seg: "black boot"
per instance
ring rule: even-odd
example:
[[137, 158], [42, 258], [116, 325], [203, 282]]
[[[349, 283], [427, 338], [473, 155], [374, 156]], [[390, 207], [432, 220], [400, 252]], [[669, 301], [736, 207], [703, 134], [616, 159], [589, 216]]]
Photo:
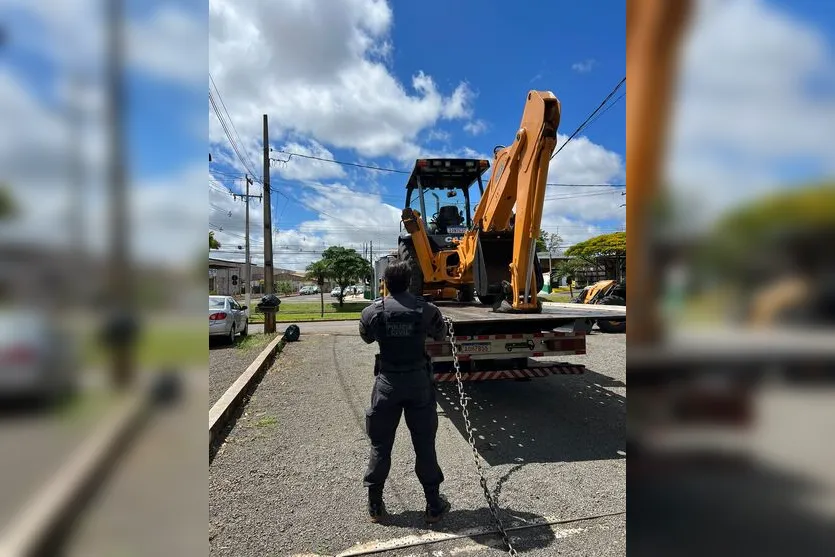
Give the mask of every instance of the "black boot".
[[383, 517], [385, 513], [385, 507], [382, 495], [384, 491], [380, 488], [369, 488], [368, 501], [368, 510], [371, 521], [375, 523], [379, 522]]
[[451, 506], [445, 496], [439, 493], [439, 488], [424, 488], [427, 503], [426, 508], [425, 517], [426, 523], [433, 524], [441, 520], [446, 513], [450, 510]]

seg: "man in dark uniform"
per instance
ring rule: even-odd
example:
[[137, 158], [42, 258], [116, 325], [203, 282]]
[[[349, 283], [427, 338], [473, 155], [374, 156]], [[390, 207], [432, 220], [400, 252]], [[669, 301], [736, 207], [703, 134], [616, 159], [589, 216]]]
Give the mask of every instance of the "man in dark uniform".
[[375, 380], [370, 408], [366, 412], [366, 430], [371, 442], [370, 462], [363, 482], [369, 491], [369, 514], [373, 522], [378, 522], [384, 514], [383, 489], [390, 470], [392, 447], [402, 412], [409, 430], [416, 458], [415, 472], [423, 487], [427, 503], [425, 518], [428, 523], [438, 522], [450, 508], [449, 502], [438, 491], [444, 477], [437, 461], [435, 441], [438, 424], [435, 390], [425, 350], [425, 340], [427, 336], [439, 341], [446, 338], [446, 327], [438, 307], [407, 292], [412, 268], [405, 262], [398, 262], [386, 267], [384, 280], [390, 296], [376, 301], [363, 310], [359, 325], [360, 335], [366, 343], [378, 342], [380, 350], [375, 363]]

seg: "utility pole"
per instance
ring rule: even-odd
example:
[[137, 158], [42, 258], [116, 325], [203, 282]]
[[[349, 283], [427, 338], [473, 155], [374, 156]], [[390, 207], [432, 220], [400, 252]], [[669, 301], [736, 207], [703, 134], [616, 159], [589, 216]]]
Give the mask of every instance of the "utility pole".
[[[69, 165], [68, 172], [69, 178], [70, 198], [68, 218], [68, 238], [71, 244], [70, 249], [79, 269], [87, 269], [84, 211], [84, 197], [85, 193], [83, 157], [83, 115], [81, 103], [83, 79], [80, 74], [81, 70], [71, 68], [69, 77], [71, 90], [71, 98], [68, 102], [69, 154]], [[73, 291], [78, 299], [87, 300], [87, 290], [82, 286], [86, 284], [78, 272], [73, 272], [70, 277]]]
[[[248, 174], [245, 175], [246, 185], [246, 193], [243, 197], [245, 201], [245, 208], [246, 212], [245, 221], [245, 285], [245, 304], [248, 308], [251, 304], [251, 268], [250, 245], [250, 225], [249, 202], [250, 198], [258, 198], [259, 200], [263, 197], [259, 195], [250, 195], [249, 188], [253, 181]], [[233, 195], [235, 198], [239, 197], [238, 193]]]
[[[265, 293], [269, 295], [274, 293], [273, 282], [273, 261], [272, 238], [271, 213], [270, 168], [268, 123], [268, 117], [265, 113], [263, 116], [263, 167], [264, 235], [264, 271]], [[271, 334], [275, 332], [275, 315], [268, 312], [265, 316], [264, 333]]]
[[123, 40], [123, 0], [109, 0], [106, 5], [108, 33], [107, 40], [107, 118], [109, 125], [109, 144], [111, 148], [107, 169], [110, 201], [109, 291], [109, 309], [113, 312], [106, 331], [113, 357], [111, 372], [114, 385], [118, 390], [126, 389], [133, 383], [135, 367], [132, 357], [135, 338], [135, 328], [132, 297], [134, 293], [131, 277], [128, 236], [129, 230], [127, 203], [127, 183], [124, 150], [124, 120], [123, 115], [124, 101], [123, 66], [124, 49]]

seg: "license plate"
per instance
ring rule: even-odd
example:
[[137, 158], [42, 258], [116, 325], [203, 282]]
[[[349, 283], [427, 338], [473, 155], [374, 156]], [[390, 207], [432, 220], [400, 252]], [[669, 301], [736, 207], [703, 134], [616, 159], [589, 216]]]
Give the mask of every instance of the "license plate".
[[462, 234], [466, 233], [467, 229], [464, 227], [448, 227], [447, 229], [447, 233], [450, 234]]
[[484, 353], [489, 352], [490, 348], [490, 343], [477, 343], [475, 344], [465, 344], [461, 345], [461, 352], [466, 353]]

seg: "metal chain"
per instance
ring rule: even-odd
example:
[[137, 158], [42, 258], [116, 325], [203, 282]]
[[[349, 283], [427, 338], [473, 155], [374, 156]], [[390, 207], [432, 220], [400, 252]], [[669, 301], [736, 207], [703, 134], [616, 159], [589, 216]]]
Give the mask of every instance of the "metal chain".
[[454, 331], [453, 322], [449, 317], [444, 317], [448, 330], [448, 337], [451, 345], [456, 379], [465, 427], [467, 432], [475, 463], [480, 479], [480, 483], [491, 514], [509, 554], [517, 557], [517, 552], [512, 546], [508, 535], [499, 516], [499, 508], [488, 487], [482, 466], [480, 456], [476, 447], [473, 430], [469, 418], [467, 406], [467, 399], [464, 390]]

